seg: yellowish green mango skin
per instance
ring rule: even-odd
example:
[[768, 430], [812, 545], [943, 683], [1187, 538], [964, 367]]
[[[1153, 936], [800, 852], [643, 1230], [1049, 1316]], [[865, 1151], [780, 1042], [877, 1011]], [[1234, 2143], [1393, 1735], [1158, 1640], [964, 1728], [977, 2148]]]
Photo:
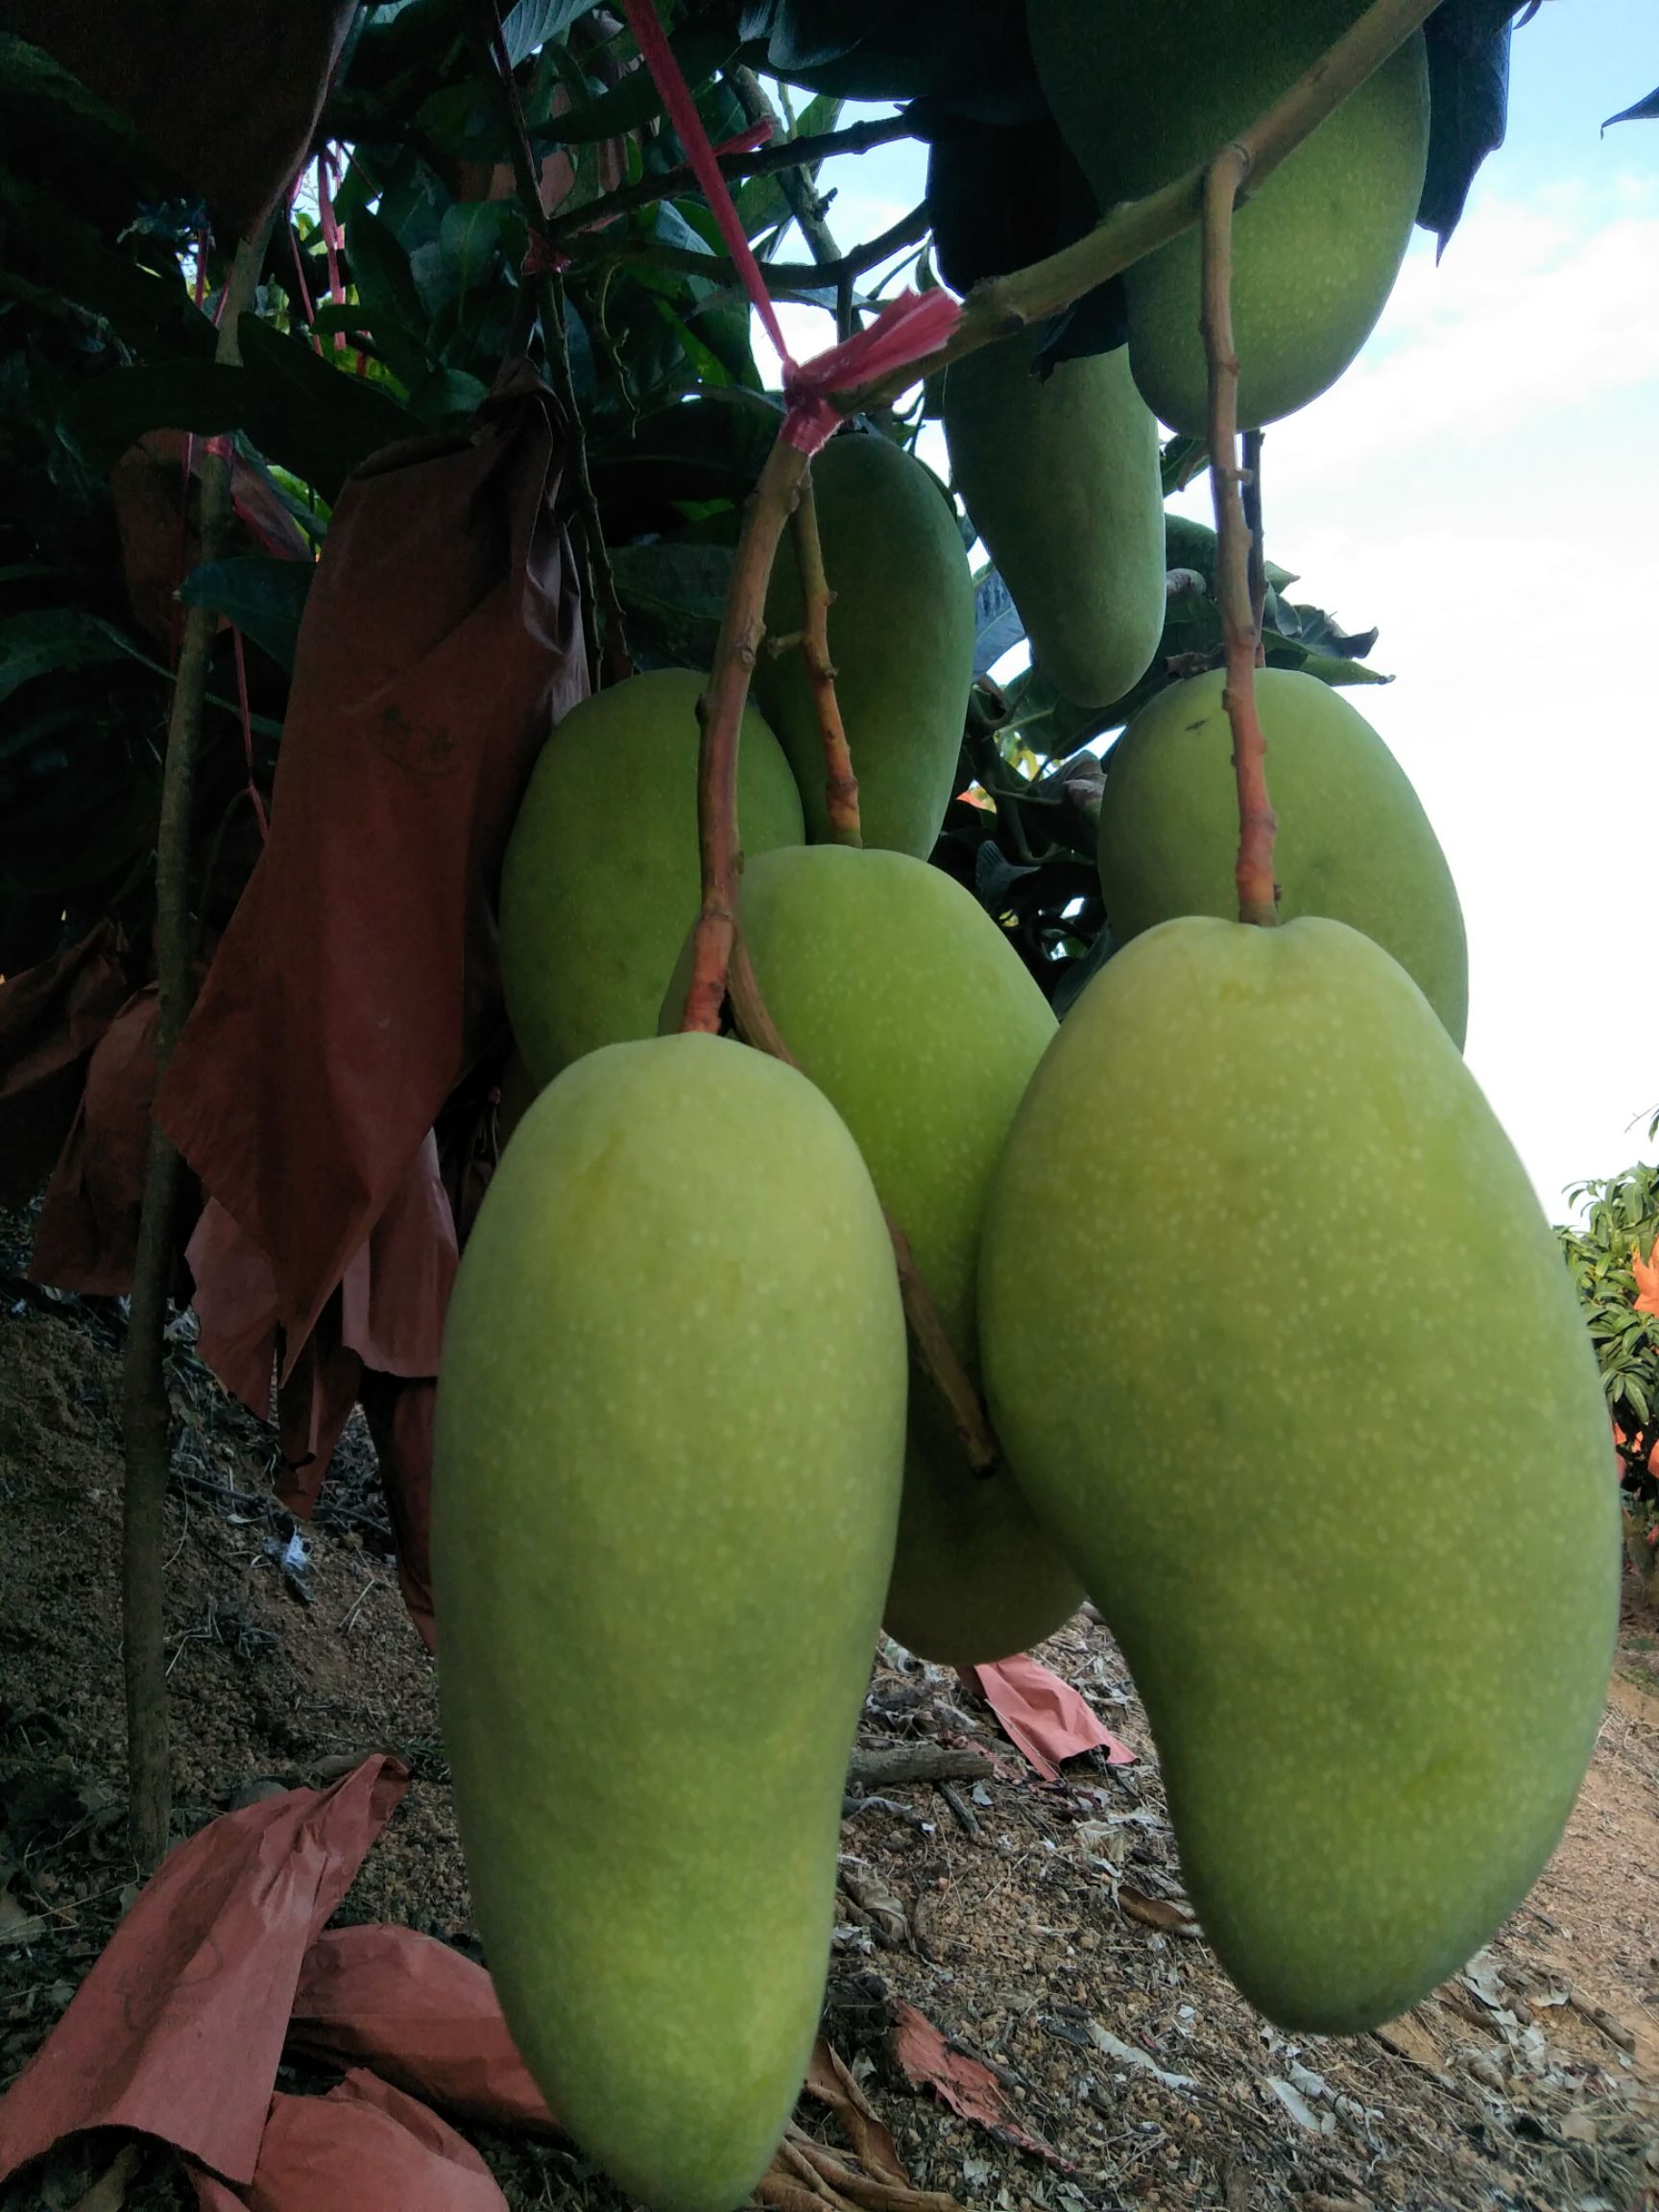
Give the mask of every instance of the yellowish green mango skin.
[[[1206, 1935], [1246, 1997], [1286, 2029], [1357, 2032], [1401, 2012], [1472, 1954], [1523, 1898], [1559, 1837], [1590, 1756], [1602, 1706], [1617, 1614], [1619, 1522], [1605, 1407], [1575, 1295], [1525, 1171], [1443, 1027], [1403, 970], [1361, 934], [1321, 918], [1265, 930], [1193, 917], [1155, 928], [1118, 953], [1080, 996], [1036, 1074], [997, 1169], [981, 1260], [980, 1333], [992, 1410], [1038, 1509], [1061, 1536], [1123, 1648], [1152, 1722], [1185, 1873]], [[1032, 1303], [1031, 1276], [1067, 1286], [1063, 1301]]]
[[[1056, 1028], [1048, 1003], [995, 923], [965, 889], [926, 863], [895, 853], [827, 846], [774, 852], [751, 862], [743, 886], [743, 931], [770, 1009], [792, 1051], [853, 1131], [885, 1207], [902, 1229], [959, 1358], [976, 1372], [975, 1285], [981, 1219], [992, 1168], [1026, 1084]], [[1077, 1579], [1005, 1469], [986, 1479], [973, 1476], [932, 1385], [914, 1380], [902, 1507], [883, 1624], [909, 1650], [956, 1666], [1008, 1657], [1052, 1634], [1083, 1602]]]
[[[1279, 827], [1274, 850], [1283, 921], [1318, 914], [1346, 923], [1376, 940], [1409, 972], [1461, 1048], [1467, 1026], [1468, 965], [1464, 919], [1448, 863], [1414, 788], [1382, 739], [1340, 692], [1301, 672], [1268, 668], [1256, 672], [1257, 708], [1267, 745], [1266, 775]], [[1237, 912], [1238, 798], [1221, 670], [1173, 684], [1142, 708], [1108, 757], [1096, 851], [1107, 911], [1120, 941], [1182, 913], [1232, 918]]]
[[[1394, 284], [1421, 197], [1428, 145], [1429, 103], [1425, 41], [1419, 30], [1295, 151], [1238, 212], [1234, 228], [1233, 324], [1240, 364], [1239, 424], [1256, 428], [1303, 407], [1342, 374], [1369, 335]], [[1274, 103], [1362, 12], [1364, 0], [1028, 0], [1028, 29], [1041, 84], [1065, 139], [1093, 184], [1102, 209], [1151, 191], [1202, 162]], [[1134, 264], [1126, 273], [1132, 373], [1150, 408], [1172, 429], [1202, 437], [1206, 427], [1207, 371], [1199, 332], [1200, 242], [1196, 228]]]
[[1157, 424], [1134, 385], [1124, 349], [1061, 363], [1041, 383], [1031, 372], [1042, 335], [1034, 329], [963, 358], [945, 373], [942, 411], [954, 482], [1024, 622], [1034, 657], [1066, 698], [1083, 706], [1104, 706], [1126, 694], [1145, 672], [1161, 640], [1166, 606], [1164, 514]]
[[[669, 670], [639, 674], [579, 704], [556, 726], [538, 758], [506, 850], [500, 898], [500, 951], [504, 993], [518, 1052], [538, 1085], [601, 1045], [652, 1036], [661, 997], [700, 897], [696, 792], [699, 729], [694, 709], [707, 679], [692, 671]], [[805, 834], [800, 804], [788, 764], [758, 712], [745, 714], [739, 755], [738, 828], [749, 852], [800, 841]]]
[[512, 2034], [562, 2124], [625, 2190], [658, 2212], [727, 2212], [745, 2200], [782, 2135], [816, 2032], [831, 1933], [842, 1789], [890, 1567], [902, 1462], [906, 1390], [904, 1329], [880, 1207], [853, 1140], [820, 1093], [796, 1071], [733, 1042], [693, 1034], [606, 1047], [569, 1068], [532, 1105], [504, 1154], [465, 1253], [449, 1314], [438, 1394], [433, 1536], [443, 1722], [477, 1921]]
[[[827, 579], [836, 597], [828, 613], [828, 636], [839, 704], [859, 792], [862, 843], [925, 857], [931, 850], [952, 792], [973, 673], [974, 596], [970, 567], [950, 500], [927, 467], [883, 437], [843, 434], [813, 458], [812, 480]], [[774, 655], [762, 647], [755, 671], [754, 695], [794, 767], [811, 840], [830, 841], [822, 742], [816, 709], [800, 650]], [[803, 623], [803, 599], [791, 544], [784, 542], [774, 567], [765, 609], [766, 632], [774, 637], [797, 635]]]

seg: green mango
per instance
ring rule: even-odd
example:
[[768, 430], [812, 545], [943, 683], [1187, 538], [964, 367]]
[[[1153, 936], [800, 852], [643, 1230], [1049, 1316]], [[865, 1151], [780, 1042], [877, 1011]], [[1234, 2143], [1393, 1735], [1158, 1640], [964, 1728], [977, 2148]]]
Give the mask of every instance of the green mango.
[[[761, 854], [749, 868], [743, 889], [743, 932], [770, 1010], [792, 1052], [852, 1129], [885, 1208], [903, 1231], [954, 1349], [971, 1374], [976, 1372], [975, 1286], [980, 1224], [991, 1170], [1023, 1090], [1056, 1027], [1049, 1006], [1002, 932], [968, 892], [939, 871], [905, 854], [826, 846]], [[928, 1658], [961, 1666], [1009, 1656], [1052, 1634], [1082, 1603], [1083, 1591], [1005, 1469], [985, 1479], [973, 1476], [937, 1391], [919, 1376], [912, 1386], [903, 1500], [883, 1624], [903, 1646]]]
[[[992, 1410], [1038, 1510], [1061, 1537], [1120, 1643], [1150, 1717], [1189, 1890], [1222, 1964], [1262, 2011], [1292, 2032], [1358, 2032], [1409, 2008], [1491, 1936], [1527, 1892], [1560, 1835], [1596, 1740], [1618, 1614], [1619, 1518], [1605, 1407], [1578, 1302], [1525, 1170], [1443, 1028], [1404, 971], [1365, 936], [1322, 918], [1268, 929], [1188, 917], [1137, 938], [1085, 988], [1034, 1077], [997, 1168], [982, 1248], [979, 1326]], [[1061, 1301], [1033, 1301], [1032, 1279], [1065, 1286]]]
[[1041, 383], [1032, 373], [1043, 333], [1035, 328], [967, 356], [945, 372], [941, 406], [953, 477], [971, 517], [1019, 610], [1036, 659], [1065, 697], [1081, 706], [1102, 706], [1122, 697], [1147, 670], [1162, 636], [1166, 605], [1165, 531], [1157, 424], [1135, 388], [1123, 349], [1058, 364]]
[[[931, 850], [953, 789], [973, 673], [974, 620], [972, 574], [950, 499], [927, 467], [883, 437], [850, 435], [835, 438], [812, 462], [812, 481], [827, 580], [835, 596], [827, 620], [840, 710], [858, 784], [863, 843], [926, 856]], [[754, 694], [794, 767], [812, 841], [829, 841], [823, 750], [816, 709], [803, 656], [795, 646], [774, 655], [763, 643], [755, 670]], [[802, 630], [804, 605], [792, 544], [781, 546], [766, 600], [765, 624], [770, 637], [793, 637]]]
[[[533, 1080], [544, 1083], [566, 1065], [602, 1045], [651, 1036], [667, 978], [701, 899], [696, 789], [699, 738], [696, 705], [707, 679], [691, 671], [664, 670], [633, 677], [577, 705], [554, 729], [537, 759], [505, 853], [500, 896], [500, 950], [504, 995], [517, 1044]], [[787, 762], [758, 712], [744, 717], [739, 755], [738, 828], [749, 853], [798, 841], [805, 835], [801, 806]]]
[[[1241, 370], [1238, 402], [1240, 426], [1257, 427], [1294, 412], [1331, 385], [1353, 360], [1374, 326], [1397, 276], [1421, 196], [1428, 147], [1429, 101], [1425, 40], [1419, 30], [1273, 173], [1238, 210], [1234, 227], [1233, 325]], [[1094, 185], [1101, 209], [1145, 195], [1205, 160], [1273, 104], [1363, 12], [1364, 0], [1164, 0], [1150, 10], [1138, 0], [1029, 0], [1027, 22], [1039, 77], [1064, 138]], [[1133, 376], [1151, 409], [1173, 430], [1202, 437], [1207, 427], [1207, 371], [1199, 330], [1200, 242], [1196, 228], [1132, 265], [1125, 275]]]
[[905, 1331], [881, 1212], [856, 1146], [824, 1097], [798, 1072], [733, 1042], [690, 1034], [602, 1048], [566, 1070], [533, 1103], [498, 1166], [464, 1256], [449, 1312], [437, 1399], [433, 1544], [443, 1726], [477, 1922], [512, 2035], [562, 2125], [626, 2190], [658, 2212], [727, 2212], [746, 2200], [784, 2131], [817, 2029], [831, 1935], [842, 1791], [890, 1566], [902, 1473], [906, 1392]]
[[[1444, 854], [1412, 785], [1381, 736], [1338, 691], [1301, 672], [1267, 668], [1256, 672], [1257, 709], [1267, 746], [1266, 777], [1279, 826], [1274, 854], [1283, 922], [1309, 914], [1335, 918], [1370, 936], [1407, 969], [1460, 1048], [1467, 1033], [1467, 945], [1460, 903]], [[1142, 707], [1108, 756], [1096, 850], [1107, 912], [1120, 941], [1182, 913], [1237, 917], [1238, 800], [1231, 730], [1222, 701], [1224, 673], [1214, 671], [1171, 685]]]

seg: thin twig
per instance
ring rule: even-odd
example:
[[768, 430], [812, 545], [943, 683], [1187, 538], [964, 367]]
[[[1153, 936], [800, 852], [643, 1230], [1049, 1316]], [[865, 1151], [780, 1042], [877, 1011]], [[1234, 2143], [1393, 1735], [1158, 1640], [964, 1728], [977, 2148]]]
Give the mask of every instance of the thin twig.
[[1233, 215], [1237, 198], [1248, 172], [1248, 156], [1241, 145], [1228, 144], [1215, 156], [1206, 180], [1202, 246], [1202, 331], [1208, 369], [1208, 442], [1217, 539], [1215, 584], [1225, 647], [1223, 700], [1232, 730], [1240, 832], [1236, 873], [1240, 922], [1271, 927], [1278, 920], [1272, 857], [1276, 827], [1265, 778], [1265, 743], [1257, 709], [1255, 677], [1258, 636], [1252, 610], [1248, 530], [1241, 499], [1238, 455], [1237, 400], [1239, 366], [1234, 343], [1231, 309]]
[[[906, 110], [894, 115], [860, 122], [841, 130], [790, 139], [751, 153], [737, 153], [718, 157], [722, 174], [731, 181], [805, 167], [814, 168], [826, 158], [856, 155], [912, 134], [914, 127]], [[567, 250], [576, 235], [636, 209], [697, 189], [688, 170], [679, 169], [643, 180], [589, 202], [552, 223], [552, 241]]]
[[907, 1238], [891, 1216], [886, 1219], [894, 1252], [904, 1313], [918, 1359], [942, 1396], [972, 1473], [979, 1479], [995, 1475], [1000, 1463], [1000, 1450], [980, 1397], [957, 1357], [926, 1285], [917, 1268]]
[[[762, 262], [769, 291], [775, 299], [816, 298], [826, 290], [851, 282], [911, 245], [920, 244], [930, 232], [930, 219], [924, 204], [898, 219], [886, 231], [825, 264]], [[587, 270], [637, 266], [702, 278], [737, 281], [737, 271], [729, 255], [661, 245], [654, 240], [632, 237], [610, 239], [602, 234], [590, 240], [584, 236], [565, 240], [561, 250]]]
[[[798, 228], [816, 265], [836, 263], [842, 254], [826, 220], [827, 202], [817, 192], [810, 162], [803, 160], [779, 169], [781, 187]], [[769, 122], [778, 134], [780, 120], [754, 69], [740, 65], [731, 72], [731, 84], [750, 122]], [[781, 136], [773, 142], [790, 143]]]
[[1244, 519], [1249, 534], [1248, 573], [1252, 623], [1256, 638], [1255, 659], [1257, 667], [1265, 666], [1265, 653], [1262, 636], [1267, 586], [1265, 568], [1261, 473], [1263, 432], [1260, 427], [1245, 432], [1243, 444], [1244, 465], [1242, 491]]
[[[583, 418], [576, 399], [568, 350], [564, 285], [551, 266], [543, 265], [532, 276], [547, 364], [567, 432], [589, 583], [585, 598], [585, 618], [592, 624], [595, 596], [605, 614], [604, 665], [608, 679], [615, 683], [632, 672], [625, 623], [605, 541], [597, 500], [591, 484]], [[546, 250], [551, 247], [551, 227], [541, 198], [535, 163], [517, 86], [493, 0], [478, 0], [463, 11], [464, 30], [479, 69], [493, 88], [502, 109], [520, 208], [532, 236]], [[589, 651], [596, 672], [600, 658], [589, 636]]]
[[792, 540], [803, 592], [804, 619], [801, 647], [812, 691], [824, 749], [827, 814], [831, 842], [854, 847], [862, 846], [857, 785], [835, 689], [835, 670], [830, 655], [827, 614], [835, 595], [828, 585], [818, 526], [812, 476], [809, 470], [802, 485], [792, 521]]
[[738, 738], [755, 663], [763, 633], [766, 593], [776, 555], [808, 461], [805, 452], [781, 436], [774, 444], [746, 508], [716, 646], [709, 685], [697, 704], [702, 734], [699, 758], [698, 807], [702, 900], [694, 934], [692, 974], [681, 1028], [717, 1034], [736, 932], [740, 849], [736, 807]]
[[[1116, 207], [1092, 232], [1047, 258], [974, 287], [966, 300], [963, 315], [950, 340], [933, 353], [869, 385], [835, 395], [836, 405], [849, 415], [877, 409], [974, 349], [1046, 319], [1154, 250], [1193, 228], [1201, 218], [1208, 158], [1152, 195]], [[1295, 84], [1238, 136], [1254, 188], [1260, 184], [1428, 18], [1439, 0], [1377, 0]]]
[[[164, 1340], [181, 1162], [171, 1142], [151, 1120], [123, 1372], [123, 1653], [132, 1850], [142, 1871], [153, 1869], [168, 1847], [171, 1785], [164, 1643], [164, 1507], [170, 1469], [170, 1407], [165, 1379]], [[188, 1014], [193, 995], [195, 936], [190, 919], [190, 862], [200, 741], [217, 615], [208, 606], [193, 605], [186, 612], [171, 704], [157, 833], [156, 939], [158, 996], [154, 1059], [157, 1090]], [[225, 291], [215, 356], [219, 365], [239, 366], [238, 318], [252, 300], [271, 226], [269, 220], [256, 237], [240, 241]], [[201, 469], [200, 559], [211, 563], [223, 550], [233, 501], [228, 440], [209, 443]]]

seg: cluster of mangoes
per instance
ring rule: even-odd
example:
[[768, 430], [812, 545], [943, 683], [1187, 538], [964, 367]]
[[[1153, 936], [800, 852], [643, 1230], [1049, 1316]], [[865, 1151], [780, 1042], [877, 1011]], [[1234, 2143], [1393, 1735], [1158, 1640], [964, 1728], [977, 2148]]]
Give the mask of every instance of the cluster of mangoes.
[[[1618, 1519], [1603, 1399], [1570, 1284], [1522, 1167], [1460, 1058], [1468, 982], [1461, 916], [1443, 853], [1402, 770], [1358, 712], [1310, 677], [1269, 669], [1257, 678], [1280, 836], [1281, 927], [1232, 921], [1237, 810], [1219, 673], [1170, 683], [1133, 721], [1108, 758], [1098, 856], [1118, 950], [1059, 1024], [995, 919], [926, 858], [951, 792], [972, 673], [973, 589], [952, 503], [920, 461], [879, 437], [851, 433], [813, 462], [839, 697], [860, 786], [864, 849], [827, 843], [819, 723], [799, 654], [761, 655], [740, 751], [743, 941], [798, 1070], [729, 1038], [676, 1032], [698, 890], [696, 672], [641, 674], [580, 706], [551, 733], [516, 826], [501, 889], [502, 967], [528, 1096], [462, 1262], [441, 1375], [434, 1534], [444, 1719], [479, 1927], [513, 2033], [562, 2121], [623, 2185], [662, 2212], [727, 2212], [745, 2198], [781, 2136], [815, 2031], [829, 1954], [843, 1776], [878, 1628], [946, 1663], [999, 1659], [1052, 1633], [1089, 1593], [1122, 1644], [1156, 1737], [1187, 1880], [1207, 1937], [1247, 1996], [1291, 2029], [1355, 2031], [1406, 2008], [1489, 1936], [1532, 1882], [1562, 1827], [1595, 1739], [1617, 1609]], [[1194, 276], [1185, 244], [1148, 261], [1132, 349], [1032, 380], [1022, 339], [963, 362], [943, 396], [954, 474], [1046, 661], [1078, 699], [1109, 702], [1141, 680], [1157, 647], [1166, 582], [1154, 403], [1180, 421]], [[1284, 220], [1338, 225], [1320, 285], [1261, 315], [1242, 215], [1236, 312], [1260, 418], [1294, 404], [1355, 350], [1386, 289], [1372, 206], [1334, 200], [1317, 135], [1282, 173]], [[1191, 8], [1031, 0], [1032, 42], [1084, 158], [1108, 92], [1125, 108], [1101, 143], [1130, 161], [1137, 55], [1164, 84], [1163, 24]], [[1003, 1457], [988, 1479], [972, 1473], [935, 1383], [909, 1357], [885, 1214], [904, 1230], [958, 1359], [985, 1394]], [[1348, 119], [1421, 173], [1421, 50], [1407, 47]], [[1144, 160], [1176, 169], [1278, 90], [1230, 49], [1216, 59], [1242, 100]], [[1280, 7], [1287, 69], [1356, 12], [1344, 0]], [[774, 635], [800, 629], [801, 592], [785, 556], [766, 606]]]

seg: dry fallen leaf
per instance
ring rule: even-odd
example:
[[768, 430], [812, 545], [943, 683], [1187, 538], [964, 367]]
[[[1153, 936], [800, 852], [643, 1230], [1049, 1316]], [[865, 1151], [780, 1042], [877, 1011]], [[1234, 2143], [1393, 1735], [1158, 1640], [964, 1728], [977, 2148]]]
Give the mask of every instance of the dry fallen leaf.
[[1200, 1938], [1201, 1931], [1190, 1903], [1154, 1897], [1126, 1885], [1119, 1885], [1117, 1900], [1128, 1917], [1157, 1930], [1190, 1938]]
[[840, 1885], [846, 1895], [869, 1917], [877, 1941], [888, 1948], [898, 1948], [906, 1942], [909, 1933], [908, 1922], [902, 1904], [880, 1875], [873, 1868], [856, 1863], [843, 1862], [839, 1870]]
[[854, 2164], [791, 2123], [771, 2166], [756, 2189], [758, 2201], [773, 2212], [964, 2212], [956, 2200], [943, 2193], [912, 2189], [890, 2134], [852, 2074], [822, 2036], [813, 2048], [803, 2093], [830, 2108], [853, 2145]]
[[1065, 2172], [1076, 2172], [1075, 2166], [1047, 2145], [1025, 2132], [1009, 2115], [1005, 2093], [998, 2078], [978, 2060], [950, 2048], [940, 2031], [913, 2007], [900, 2001], [894, 2005], [893, 2050], [902, 2073], [912, 2087], [929, 2086], [958, 2115], [975, 2122], [999, 2139], [1035, 2155]]
[[825, 2038], [820, 2037], [814, 2047], [805, 2077], [805, 2092], [833, 2111], [860, 2164], [874, 2176], [902, 2185], [908, 2180], [890, 2133], [872, 2107], [862, 2088]]

